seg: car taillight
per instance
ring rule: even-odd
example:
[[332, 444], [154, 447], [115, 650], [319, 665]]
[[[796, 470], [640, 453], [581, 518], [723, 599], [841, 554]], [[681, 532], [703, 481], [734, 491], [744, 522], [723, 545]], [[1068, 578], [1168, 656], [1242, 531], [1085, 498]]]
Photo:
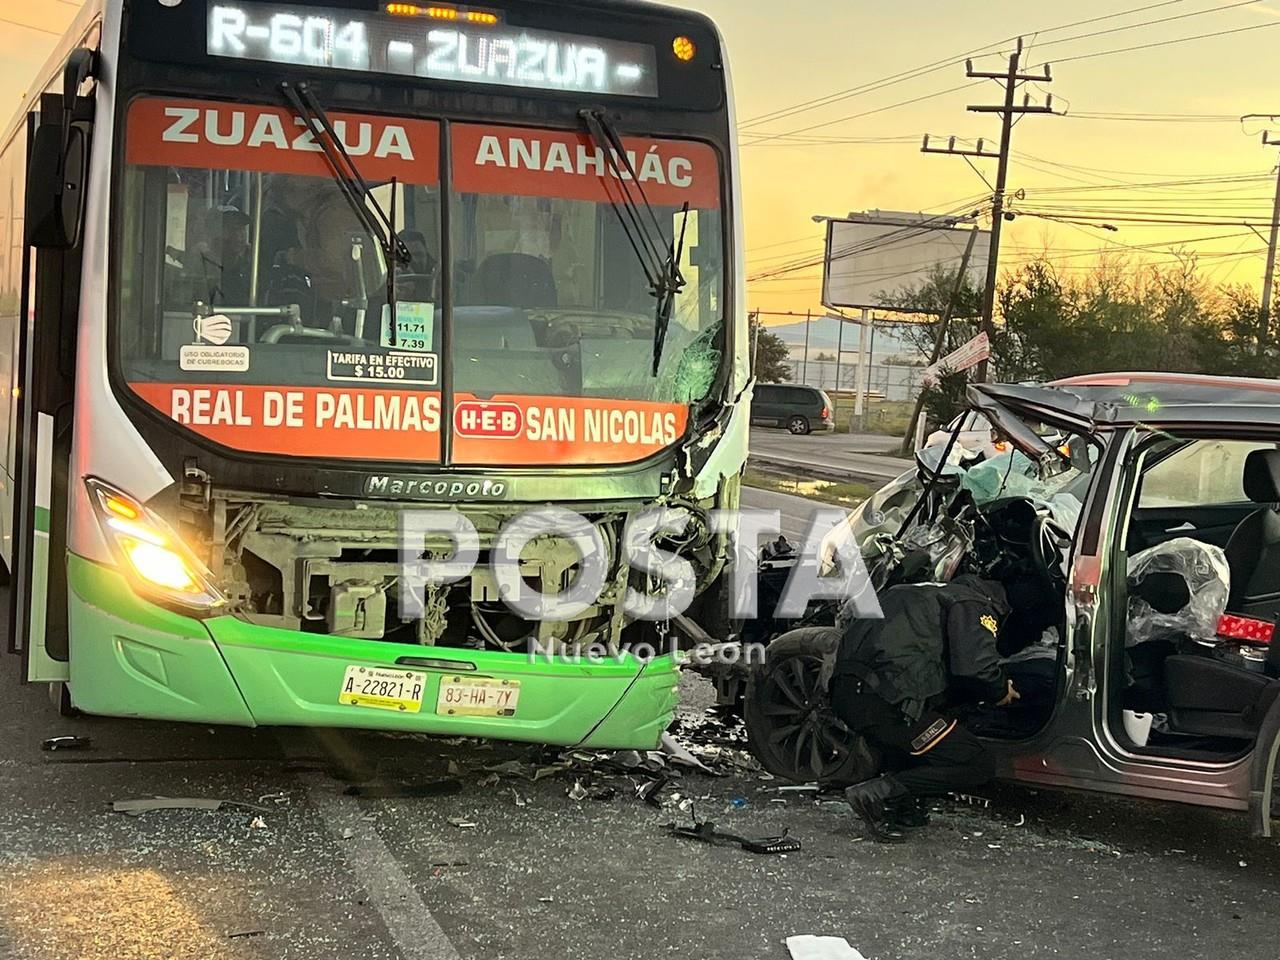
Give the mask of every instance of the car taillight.
[[824, 405], [821, 411], [820, 415], [822, 419], [826, 419], [829, 415], [829, 411], [828, 407]]

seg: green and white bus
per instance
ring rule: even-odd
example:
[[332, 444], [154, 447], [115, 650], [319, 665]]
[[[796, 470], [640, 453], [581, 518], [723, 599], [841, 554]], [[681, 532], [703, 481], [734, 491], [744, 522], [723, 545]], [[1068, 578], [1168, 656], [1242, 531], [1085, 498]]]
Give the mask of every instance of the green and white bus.
[[[723, 45], [714, 24], [697, 14], [628, 0], [495, 0], [478, 7], [351, 0], [88, 0], [0, 141], [0, 337], [3, 559], [11, 575], [11, 651], [23, 655], [27, 680], [49, 683], [61, 706], [92, 714], [225, 724], [363, 727], [606, 747], [653, 747], [676, 708], [676, 658], [635, 656], [627, 648], [666, 637], [667, 621], [632, 618], [621, 604], [626, 589], [662, 589], [623, 563], [623, 527], [640, 511], [669, 506], [685, 519], [666, 543], [696, 574], [695, 622], [710, 623], [730, 561], [731, 533], [710, 522], [712, 511], [737, 508], [747, 440], [749, 379], [733, 113]], [[585, 517], [607, 554], [609, 585], [596, 601], [562, 619], [523, 619], [500, 601], [486, 557], [504, 523], [532, 505], [557, 505]], [[398, 598], [399, 536], [407, 511], [454, 511], [477, 530], [481, 564], [455, 582], [427, 584], [417, 611]], [[546, 535], [519, 553], [521, 578], [548, 594], [572, 581], [580, 558], [568, 541]], [[585, 661], [529, 653], [600, 642], [614, 655]], [[421, 556], [446, 558], [452, 546], [426, 538]]]

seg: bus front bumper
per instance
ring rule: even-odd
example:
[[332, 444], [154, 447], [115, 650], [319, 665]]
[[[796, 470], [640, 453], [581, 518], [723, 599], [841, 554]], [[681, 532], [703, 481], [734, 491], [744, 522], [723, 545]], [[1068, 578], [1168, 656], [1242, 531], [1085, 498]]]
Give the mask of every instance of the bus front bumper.
[[[254, 625], [227, 615], [198, 621], [140, 599], [115, 569], [68, 554], [70, 657], [70, 685], [75, 706], [89, 714], [248, 726], [267, 725], [353, 727], [594, 747], [647, 749], [655, 747], [673, 717], [678, 699], [678, 668], [670, 655], [644, 663], [630, 655], [597, 663], [444, 647], [411, 647], [379, 641], [341, 638]], [[340, 704], [337, 699], [349, 666], [415, 670], [425, 676], [419, 712]], [[441, 679], [456, 676], [514, 681], [519, 683], [519, 700], [513, 717], [449, 716], [435, 712]], [[405, 657], [440, 659], [440, 667], [396, 664]]]

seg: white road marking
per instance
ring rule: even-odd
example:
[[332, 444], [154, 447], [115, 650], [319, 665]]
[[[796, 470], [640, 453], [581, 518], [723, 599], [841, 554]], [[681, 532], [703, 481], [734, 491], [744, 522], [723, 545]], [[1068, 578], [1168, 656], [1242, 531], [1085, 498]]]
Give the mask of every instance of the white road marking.
[[461, 960], [458, 953], [417, 892], [410, 880], [371, 824], [361, 819], [363, 812], [354, 799], [337, 793], [325, 778], [313, 774], [299, 777], [306, 787], [308, 800], [320, 814], [328, 829], [338, 842], [348, 864], [368, 894], [369, 901], [376, 909], [405, 960]]

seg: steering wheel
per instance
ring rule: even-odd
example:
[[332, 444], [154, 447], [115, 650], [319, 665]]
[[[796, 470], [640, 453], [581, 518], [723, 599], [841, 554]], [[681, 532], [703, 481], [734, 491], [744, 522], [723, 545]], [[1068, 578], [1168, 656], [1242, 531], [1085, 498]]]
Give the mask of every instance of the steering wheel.
[[1032, 559], [1038, 571], [1053, 588], [1059, 589], [1065, 586], [1066, 575], [1063, 569], [1063, 561], [1068, 555], [1073, 542], [1073, 534], [1046, 513], [1037, 513], [1031, 524], [1029, 540], [1029, 547]]

